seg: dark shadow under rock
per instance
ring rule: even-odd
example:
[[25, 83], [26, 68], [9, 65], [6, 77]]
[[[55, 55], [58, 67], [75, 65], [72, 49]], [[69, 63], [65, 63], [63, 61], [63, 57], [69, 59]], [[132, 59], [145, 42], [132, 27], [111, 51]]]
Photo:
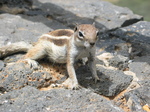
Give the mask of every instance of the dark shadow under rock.
[[15, 90], [0, 96], [0, 110], [1, 112], [5, 112], [10, 110], [13, 112], [26, 112], [24, 111], [31, 112], [50, 112], [48, 111], [55, 112], [59, 112], [57, 111], [66, 112], [91, 112], [95, 111], [102, 112], [123, 112], [123, 110], [118, 107], [115, 107], [112, 103], [101, 96], [96, 94], [89, 90], [85, 89], [76, 90], [58, 89], [52, 89], [48, 91], [40, 91], [32, 87], [27, 86], [19, 90]]

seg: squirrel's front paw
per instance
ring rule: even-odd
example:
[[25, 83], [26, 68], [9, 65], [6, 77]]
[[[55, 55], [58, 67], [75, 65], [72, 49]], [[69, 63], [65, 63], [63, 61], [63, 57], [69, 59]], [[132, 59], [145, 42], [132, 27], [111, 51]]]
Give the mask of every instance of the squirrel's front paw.
[[76, 81], [71, 80], [73, 79], [68, 78], [63, 84], [62, 82], [62, 86], [69, 89], [76, 89], [74, 90], [79, 89], [82, 87], [77, 83], [79, 82]]
[[23, 61], [27, 62], [29, 64], [30, 68], [32, 68], [36, 70], [37, 68], [38, 70], [39, 64], [37, 61], [30, 59], [24, 59]]
[[101, 80], [100, 79], [97, 75], [97, 77], [94, 77], [94, 79], [95, 83], [96, 83]]

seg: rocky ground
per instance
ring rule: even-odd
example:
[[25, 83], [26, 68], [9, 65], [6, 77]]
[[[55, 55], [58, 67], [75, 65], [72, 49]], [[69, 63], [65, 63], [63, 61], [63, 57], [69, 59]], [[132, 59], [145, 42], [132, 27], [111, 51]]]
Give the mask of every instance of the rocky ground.
[[65, 65], [53, 64], [45, 60], [41, 60], [39, 69], [37, 70], [30, 69], [28, 65], [19, 60], [23, 59], [24, 53], [15, 54], [4, 58], [0, 58], [0, 112], [42, 112], [46, 112], [50, 111], [55, 112], [96, 112], [94, 111], [103, 112], [150, 112], [150, 26], [150, 22], [143, 21], [143, 17], [135, 14], [129, 9], [116, 6], [110, 3], [99, 0], [85, 1], [87, 0], [76, 0], [72, 1], [68, 0], [33, 0], [35, 1], [27, 0], [0, 0], [0, 47], [21, 41], [24, 41], [29, 43], [37, 41], [38, 37], [42, 34], [56, 29], [65, 28], [73, 28], [75, 23], [87, 23], [92, 24], [95, 20], [96, 26], [100, 30], [101, 34], [97, 43], [97, 70], [99, 77], [104, 80], [95, 84], [92, 79], [90, 71], [86, 65], [80, 64], [76, 71], [79, 84], [83, 87], [79, 90], [70, 90], [52, 86], [55, 84], [60, 84], [67, 79], [66, 70]]

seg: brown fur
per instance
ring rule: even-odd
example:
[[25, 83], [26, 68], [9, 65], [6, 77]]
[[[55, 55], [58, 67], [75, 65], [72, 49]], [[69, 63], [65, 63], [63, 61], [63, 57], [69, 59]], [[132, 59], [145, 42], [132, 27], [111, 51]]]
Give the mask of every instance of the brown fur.
[[57, 39], [52, 39], [48, 37], [44, 36], [39, 39], [41, 40], [46, 40], [51, 42], [58, 46], [63, 46], [67, 43], [67, 39], [59, 39], [55, 38]]
[[69, 29], [61, 29], [53, 31], [52, 31], [47, 34], [58, 37], [61, 36], [68, 36], [69, 37], [73, 35], [74, 31]]
[[[44, 54], [43, 50], [44, 52], [44, 50], [42, 46], [40, 45], [42, 44], [36, 44], [33, 48], [29, 50], [25, 56], [25, 60], [26, 58], [30, 58], [34, 60], [35, 60], [43, 58], [46, 54]], [[37, 54], [39, 55], [34, 55]]]

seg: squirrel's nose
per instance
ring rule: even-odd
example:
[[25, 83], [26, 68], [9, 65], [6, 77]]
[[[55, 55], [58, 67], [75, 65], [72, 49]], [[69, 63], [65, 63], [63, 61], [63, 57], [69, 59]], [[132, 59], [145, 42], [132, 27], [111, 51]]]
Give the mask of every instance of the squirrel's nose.
[[94, 43], [90, 43], [91, 46], [94, 46], [96, 44]]

